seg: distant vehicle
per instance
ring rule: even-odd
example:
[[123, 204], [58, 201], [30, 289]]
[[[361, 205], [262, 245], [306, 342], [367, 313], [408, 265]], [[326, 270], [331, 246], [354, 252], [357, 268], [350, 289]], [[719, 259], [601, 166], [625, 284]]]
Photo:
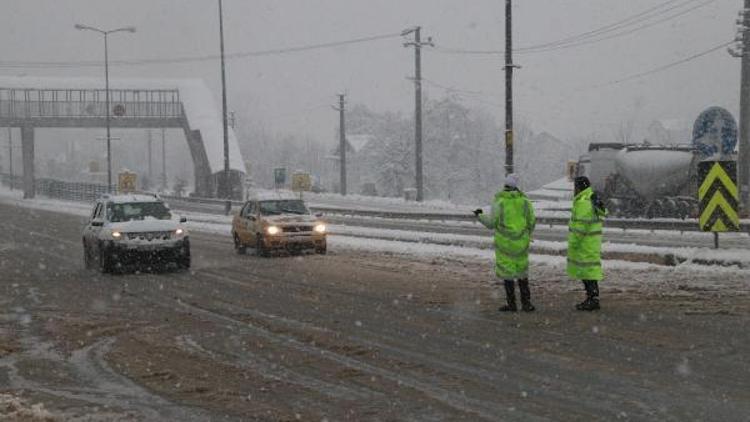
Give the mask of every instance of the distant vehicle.
[[257, 195], [247, 200], [237, 215], [233, 218], [232, 233], [235, 249], [239, 254], [245, 254], [247, 247], [253, 247], [257, 256], [268, 256], [272, 250], [285, 249], [289, 251], [300, 251], [306, 249], [312, 249], [319, 254], [325, 254], [327, 250], [326, 224], [318, 218], [313, 216], [298, 196], [272, 193], [264, 195]]
[[127, 194], [129, 195], [105, 195], [96, 202], [89, 219], [83, 231], [84, 262], [87, 269], [97, 267], [103, 273], [112, 272], [117, 269], [144, 264], [155, 265], [176, 264], [178, 268], [189, 268], [191, 264], [190, 245], [188, 233], [183, 224], [187, 219], [174, 217], [167, 205], [156, 195]]
[[710, 107], [699, 115], [694, 124], [691, 143], [682, 145], [652, 145], [646, 142], [642, 144], [594, 143], [589, 145], [589, 154], [579, 160], [577, 174], [588, 176], [594, 188], [605, 202], [611, 215], [625, 217], [676, 218], [697, 217], [699, 210], [697, 195], [699, 179], [698, 163], [705, 160], [737, 160], [737, 124], [731, 113], [721, 107]]
[[697, 164], [701, 159], [697, 149], [691, 145], [669, 146], [658, 146], [642, 144], [592, 143], [589, 147], [589, 154], [580, 158], [576, 175], [585, 175], [590, 179], [593, 187], [600, 195], [612, 216], [656, 218], [680, 218], [695, 217], [698, 211], [697, 190]]

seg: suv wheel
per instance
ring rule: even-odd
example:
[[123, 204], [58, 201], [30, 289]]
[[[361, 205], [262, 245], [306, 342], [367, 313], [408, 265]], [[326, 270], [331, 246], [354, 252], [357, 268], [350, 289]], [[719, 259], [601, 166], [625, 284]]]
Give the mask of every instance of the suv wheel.
[[112, 256], [109, 254], [100, 246], [99, 251], [99, 269], [101, 273], [111, 273], [113, 270]]
[[191, 253], [189, 240], [186, 239], [184, 243], [182, 252], [179, 256], [177, 262], [178, 267], [184, 269], [189, 269], [191, 266]]
[[241, 255], [246, 253], [246, 245], [242, 244], [237, 233], [233, 234], [234, 243], [234, 247], [236, 252]]
[[265, 246], [262, 236], [260, 234], [256, 234], [256, 242], [255, 251], [257, 256], [262, 257], [266, 257], [269, 255], [268, 250]]
[[84, 266], [86, 270], [92, 269], [93, 265], [90, 251], [84, 239], [83, 244], [83, 250]]

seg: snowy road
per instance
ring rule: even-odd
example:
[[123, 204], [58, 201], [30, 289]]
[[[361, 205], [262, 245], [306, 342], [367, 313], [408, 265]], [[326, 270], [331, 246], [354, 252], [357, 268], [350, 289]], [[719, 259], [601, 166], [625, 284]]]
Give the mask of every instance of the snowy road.
[[62, 420], [425, 420], [743, 420], [750, 414], [750, 331], [750, 278], [747, 271], [685, 267], [669, 268], [643, 265], [611, 270], [603, 286], [603, 312], [579, 315], [571, 307], [581, 296], [578, 285], [565, 279], [558, 264], [533, 265], [532, 289], [539, 310], [536, 314], [498, 315], [498, 291], [490, 285], [490, 262], [469, 257], [449, 259], [352, 250], [345, 239], [331, 242], [331, 255], [264, 258], [234, 255], [228, 236], [192, 233], [194, 267], [191, 272], [103, 275], [83, 269], [80, 242], [81, 217], [0, 205], [0, 304], [0, 392], [37, 404]]

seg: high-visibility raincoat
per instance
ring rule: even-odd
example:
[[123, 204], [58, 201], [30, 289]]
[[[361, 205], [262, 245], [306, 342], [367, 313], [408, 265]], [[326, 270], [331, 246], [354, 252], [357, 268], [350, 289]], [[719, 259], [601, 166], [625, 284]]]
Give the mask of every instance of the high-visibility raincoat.
[[603, 279], [603, 274], [601, 262], [601, 244], [603, 225], [603, 219], [606, 214], [606, 209], [597, 207], [592, 199], [594, 193], [591, 186], [576, 195], [573, 201], [572, 211], [569, 226], [567, 257], [567, 272], [570, 277], [577, 280], [594, 280], [598, 281]]
[[533, 206], [526, 196], [518, 190], [504, 190], [496, 194], [490, 214], [480, 214], [479, 219], [482, 224], [495, 232], [494, 238], [496, 261], [495, 270], [497, 277], [506, 280], [522, 279], [528, 277], [529, 262], [528, 258], [531, 235], [534, 229], [536, 221]]

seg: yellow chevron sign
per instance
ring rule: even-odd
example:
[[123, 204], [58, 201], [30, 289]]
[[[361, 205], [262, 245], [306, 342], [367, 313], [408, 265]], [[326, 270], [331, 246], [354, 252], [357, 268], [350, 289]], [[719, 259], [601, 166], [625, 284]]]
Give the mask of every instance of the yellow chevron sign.
[[739, 217], [738, 213], [739, 195], [737, 184], [737, 166], [735, 161], [705, 161], [698, 164], [698, 172], [700, 183], [698, 191], [698, 198], [700, 205], [699, 225], [703, 231], [718, 232], [739, 231]]

